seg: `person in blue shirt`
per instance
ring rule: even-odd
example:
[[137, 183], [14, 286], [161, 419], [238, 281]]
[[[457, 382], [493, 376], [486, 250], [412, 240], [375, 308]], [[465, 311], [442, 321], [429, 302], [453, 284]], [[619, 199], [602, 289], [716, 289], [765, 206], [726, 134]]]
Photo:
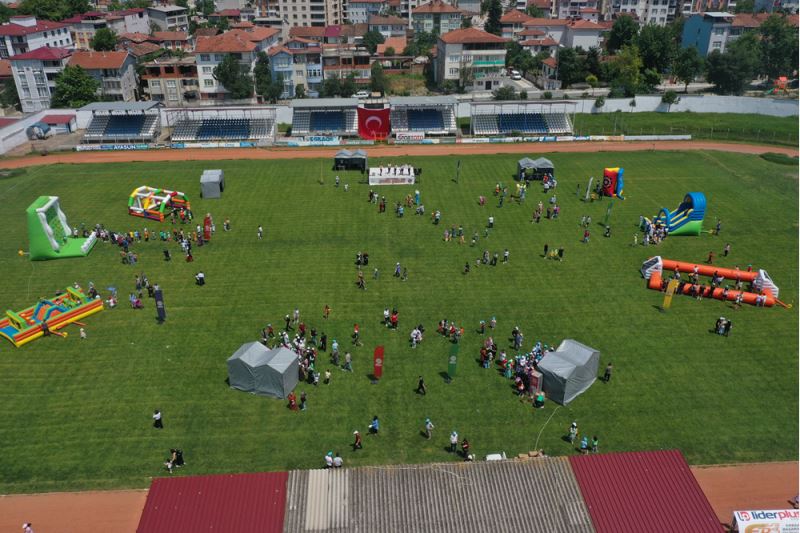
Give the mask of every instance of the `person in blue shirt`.
[[588, 454], [589, 448], [589, 444], [588, 439], [585, 435], [581, 440], [580, 447], [581, 453], [586, 454]]
[[374, 416], [371, 423], [370, 422], [369, 427], [368, 429], [370, 434], [377, 435], [379, 432], [379, 421], [377, 416]]

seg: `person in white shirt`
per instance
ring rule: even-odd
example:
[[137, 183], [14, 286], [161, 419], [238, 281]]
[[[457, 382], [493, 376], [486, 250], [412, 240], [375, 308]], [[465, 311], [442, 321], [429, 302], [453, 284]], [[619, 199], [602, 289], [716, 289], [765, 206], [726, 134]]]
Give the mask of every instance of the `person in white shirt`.
[[329, 451], [325, 456], [325, 460], [326, 468], [330, 468], [333, 467], [333, 453]]
[[338, 468], [342, 467], [343, 465], [343, 460], [337, 451], [333, 460], [333, 467]]

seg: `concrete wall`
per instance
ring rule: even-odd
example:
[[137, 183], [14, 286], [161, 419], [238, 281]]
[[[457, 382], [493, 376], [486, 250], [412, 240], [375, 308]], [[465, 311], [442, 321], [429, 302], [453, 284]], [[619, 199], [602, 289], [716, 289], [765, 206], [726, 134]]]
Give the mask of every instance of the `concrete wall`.
[[630, 112], [680, 112], [686, 111], [712, 113], [756, 114], [781, 117], [798, 116], [798, 100], [746, 97], [707, 95], [679, 95], [679, 102], [669, 107], [661, 102], [661, 96], [636, 96], [636, 107], [631, 108], [629, 98], [617, 99], [607, 99], [603, 107], [599, 109], [594, 107], [594, 100], [577, 100], [576, 113], [605, 113], [617, 111]]

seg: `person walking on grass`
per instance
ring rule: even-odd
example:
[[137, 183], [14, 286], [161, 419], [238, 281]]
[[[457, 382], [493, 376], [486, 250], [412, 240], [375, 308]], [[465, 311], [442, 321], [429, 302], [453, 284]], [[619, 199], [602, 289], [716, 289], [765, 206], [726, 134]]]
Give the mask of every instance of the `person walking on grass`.
[[432, 437], [432, 431], [435, 427], [431, 421], [430, 418], [426, 418], [425, 423], [425, 431], [426, 439], [430, 440]]
[[715, 256], [714, 252], [712, 251], [710, 251], [708, 255], [706, 263], [709, 264], [713, 264], [713, 260]]
[[452, 453], [456, 453], [459, 438], [458, 434], [454, 429], [451, 433], [450, 438], [450, 452]]
[[355, 430], [353, 433], [354, 436], [353, 449], [354, 452], [358, 450], [363, 448], [362, 439], [361, 435], [359, 431]]
[[155, 410], [152, 416], [154, 422], [153, 423], [153, 427], [157, 429], [163, 429], [163, 425], [162, 416], [160, 410]]
[[591, 448], [592, 453], [598, 453], [599, 451], [599, 441], [597, 436], [596, 435], [592, 437]]
[[731, 247], [730, 243], [726, 243], [726, 244], [723, 250], [723, 256], [726, 257], [729, 255], [731, 248]]
[[426, 385], [422, 376], [419, 376], [418, 381], [418, 386], [416, 390], [416, 393], [420, 395], [425, 396], [427, 391]]
[[612, 375], [613, 367], [612, 363], [610, 362], [609, 362], [605, 369], [603, 377], [603, 381], [606, 383], [609, 383]]
[[260, 224], [257, 229], [257, 236], [258, 240], [262, 240], [263, 238], [263, 228]]
[[546, 259], [548, 256], [549, 245], [546, 242], [544, 245], [543, 252], [544, 250], [543, 257]]

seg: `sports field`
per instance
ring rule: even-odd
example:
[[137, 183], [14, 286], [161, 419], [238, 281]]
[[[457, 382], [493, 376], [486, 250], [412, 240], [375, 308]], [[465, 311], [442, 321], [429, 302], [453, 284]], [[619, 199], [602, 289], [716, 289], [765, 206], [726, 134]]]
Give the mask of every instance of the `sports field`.
[[[68, 326], [69, 338], [46, 337], [18, 349], [3, 340], [0, 356], [0, 493], [148, 486], [151, 477], [165, 475], [162, 464], [170, 447], [182, 447], [188, 465], [180, 475], [319, 467], [327, 450], [341, 451], [347, 465], [456, 460], [445, 451], [449, 431], [468, 437], [477, 456], [504, 450], [509, 456], [539, 447], [552, 455], [576, 453], [561, 437], [573, 419], [586, 434], [599, 436], [601, 451], [680, 448], [691, 463], [704, 464], [795, 459], [798, 442], [797, 309], [733, 308], [720, 302], [676, 297], [668, 313], [657, 311], [663, 295], [647, 289], [637, 269], [651, 255], [700, 262], [714, 249], [719, 265], [764, 268], [781, 289], [781, 300], [797, 304], [797, 169], [747, 155], [713, 152], [641, 152], [637, 153], [554, 154], [561, 218], [530, 223], [535, 203], [548, 197], [535, 185], [523, 206], [508, 202], [500, 209], [492, 192], [497, 181], [511, 185], [518, 157], [511, 155], [463, 157], [459, 183], [454, 183], [456, 156], [373, 160], [369, 163], [411, 163], [425, 170], [417, 187], [384, 187], [389, 213], [379, 215], [357, 173], [339, 173], [351, 190], [335, 189], [329, 160], [247, 161], [70, 165], [30, 168], [22, 175], [0, 180], [0, 308], [18, 310], [73, 283], [119, 288], [121, 306], [86, 318], [87, 340], [78, 339], [77, 326]], [[38, 195], [57, 195], [72, 225], [101, 223], [118, 231], [160, 227], [126, 214], [127, 194], [140, 184], [186, 191], [197, 214], [212, 213], [218, 228], [210, 246], [194, 249], [195, 263], [182, 262], [177, 244], [168, 244], [177, 260], [164, 262], [160, 241], [133, 245], [141, 260], [136, 267], [120, 264], [117, 248], [100, 242], [88, 258], [31, 263], [16, 250], [28, 248], [24, 210]], [[305, 322], [347, 346], [354, 322], [360, 323], [363, 346], [353, 349], [355, 373], [334, 370], [331, 385], [297, 387], [308, 392], [308, 411], [290, 412], [283, 402], [234, 391], [226, 386], [226, 358], [270, 321], [275, 327], [297, 306]], [[496, 315], [502, 347], [515, 324], [521, 327], [527, 344], [574, 338], [601, 351], [601, 366], [612, 360], [616, 371], [610, 384], [597, 383], [568, 407], [535, 410], [517, 400], [508, 379], [478, 366], [478, 322]], [[675, 208], [688, 191], [704, 191], [708, 200], [706, 229], [722, 219], [721, 236], [675, 237], [656, 247], [631, 246], [639, 216]], [[627, 199], [614, 205], [611, 216], [612, 238], [601, 237], [608, 200], [585, 205], [576, 198], [576, 186], [601, 175], [603, 166], [625, 166]], [[151, 299], [144, 310], [128, 309], [126, 299], [141, 271], [164, 289], [168, 320], [158, 326]], [[466, 328], [455, 382], [444, 384], [449, 344], [434, 333], [437, 320], [454, 319]], [[442, 226], [432, 226], [429, 216], [396, 218], [390, 206], [418, 187], [427, 212], [442, 210]], [[201, 200], [198, 193], [199, 176], [204, 168], [224, 168], [228, 185], [221, 200]], [[382, 275], [362, 292], [355, 289], [355, 253], [366, 250]], [[442, 242], [443, 227], [453, 224], [481, 232], [477, 247]], [[353, 429], [364, 431], [373, 414], [382, 419], [381, 437], [366, 437], [363, 451], [349, 450]], [[485, 249], [501, 252], [510, 249], [510, 263], [461, 271]], [[384, 380], [370, 385], [372, 348], [386, 345]], [[380, 326], [383, 308], [395, 306], [401, 314], [398, 332]], [[408, 346], [408, 331], [420, 321], [428, 328], [425, 340], [415, 351]], [[730, 338], [709, 333], [718, 316], [733, 318]], [[564, 263], [542, 259], [543, 244], [565, 247]], [[593, 218], [591, 242], [582, 244], [581, 215]], [[437, 425], [431, 442], [419, 436], [426, 416]], [[157, 407], [164, 413], [164, 431], [153, 430], [150, 416]], [[391, 277], [396, 261], [409, 268], [408, 282]], [[426, 398], [413, 393], [420, 373], [429, 385]], [[490, 214], [496, 218], [495, 230], [485, 239], [483, 229]], [[204, 270], [208, 285], [195, 287], [193, 274]], [[326, 303], [334, 309], [329, 320], [321, 319]], [[232, 232], [221, 231], [224, 218], [231, 218]], [[265, 240], [255, 238], [258, 224], [265, 228]], [[727, 242], [733, 250], [728, 258], [720, 257]], [[490, 197], [485, 207], [477, 205], [480, 194]]]

